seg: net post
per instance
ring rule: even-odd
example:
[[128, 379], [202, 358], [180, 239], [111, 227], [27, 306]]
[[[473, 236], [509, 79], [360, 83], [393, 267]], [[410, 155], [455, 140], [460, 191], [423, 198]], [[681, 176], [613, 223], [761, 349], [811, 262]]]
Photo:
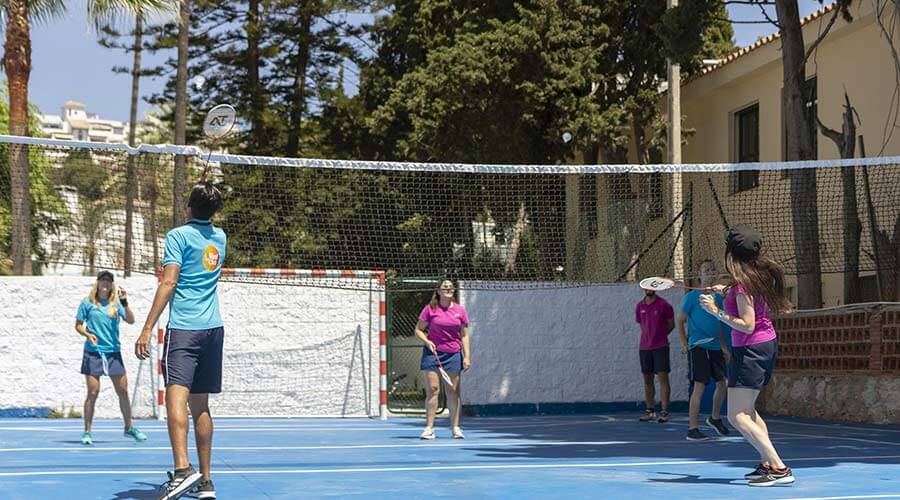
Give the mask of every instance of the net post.
[[[165, 406], [165, 384], [163, 374], [162, 359], [164, 339], [164, 332], [161, 326], [161, 319], [158, 318], [156, 324], [156, 336], [157, 340], [156, 345], [156, 376], [157, 380], [156, 389], [156, 403], [154, 411], [157, 420], [165, 420], [166, 411]], [[162, 283], [163, 268], [159, 268], [157, 275], [158, 284]]]
[[387, 404], [387, 357], [386, 310], [386, 298], [385, 275], [384, 271], [378, 271], [377, 275], [379, 286], [379, 348], [379, 418], [386, 421], [388, 417]]

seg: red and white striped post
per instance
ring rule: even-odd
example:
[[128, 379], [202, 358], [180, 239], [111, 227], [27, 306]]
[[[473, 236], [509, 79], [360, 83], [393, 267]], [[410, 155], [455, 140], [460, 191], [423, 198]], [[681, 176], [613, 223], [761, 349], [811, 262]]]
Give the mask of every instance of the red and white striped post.
[[388, 416], [387, 405], [387, 344], [386, 321], [386, 300], [385, 273], [381, 271], [378, 276], [380, 288], [379, 297], [379, 397], [379, 416], [381, 420], [387, 420]]
[[[165, 399], [165, 383], [163, 373], [162, 357], [163, 353], [165, 335], [162, 326], [162, 317], [157, 319], [156, 328], [157, 339], [156, 352], [157, 369], [156, 374], [157, 378], [156, 411], [156, 416], [157, 420], [165, 420], [166, 416]], [[162, 282], [163, 271], [162, 268], [157, 272], [158, 284]]]

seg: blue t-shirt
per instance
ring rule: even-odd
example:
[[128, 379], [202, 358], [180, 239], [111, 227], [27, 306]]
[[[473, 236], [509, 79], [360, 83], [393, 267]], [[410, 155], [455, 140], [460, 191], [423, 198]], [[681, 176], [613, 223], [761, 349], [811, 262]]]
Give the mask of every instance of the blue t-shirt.
[[169, 304], [170, 312], [168, 327], [173, 329], [192, 330], [204, 330], [223, 326], [220, 314], [217, 292], [217, 285], [221, 272], [222, 263], [225, 257], [226, 237], [224, 231], [212, 225], [209, 221], [192, 219], [187, 224], [169, 231], [165, 237], [163, 267], [174, 264], [181, 266], [177, 286]]
[[[700, 297], [704, 292], [693, 289], [684, 295], [680, 308], [687, 318], [688, 344], [710, 350], [721, 350], [718, 338], [721, 327], [728, 343], [730, 328], [720, 322], [718, 318], [703, 310], [700, 304]], [[719, 309], [723, 308], [724, 298], [714, 293], [714, 299]], [[714, 338], [714, 340], [698, 344], [702, 339]]]
[[87, 331], [95, 335], [98, 340], [97, 346], [86, 340], [84, 346], [85, 351], [108, 354], [120, 352], [119, 327], [121, 319], [125, 317], [125, 310], [121, 303], [118, 306], [118, 313], [115, 318], [109, 317], [109, 301], [100, 301], [99, 307], [86, 298], [81, 302], [76, 315], [76, 319], [85, 323]]

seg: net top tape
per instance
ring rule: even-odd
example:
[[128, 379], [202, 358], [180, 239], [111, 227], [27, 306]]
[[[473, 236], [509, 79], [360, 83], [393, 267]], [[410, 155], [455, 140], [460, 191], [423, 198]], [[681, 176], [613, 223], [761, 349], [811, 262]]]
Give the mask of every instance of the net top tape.
[[143, 153], [177, 155], [202, 157], [212, 162], [245, 165], [300, 168], [345, 169], [379, 171], [409, 171], [448, 173], [501, 174], [575, 174], [656, 173], [722, 173], [746, 170], [789, 170], [818, 168], [877, 167], [900, 164], [900, 156], [784, 162], [735, 163], [649, 164], [545, 165], [466, 164], [462, 163], [424, 163], [408, 162], [291, 158], [211, 153], [196, 146], [154, 145], [143, 144], [137, 147], [121, 144], [39, 138], [5, 135], [0, 135], [0, 143], [22, 144], [68, 148], [85, 148], [137, 155]]

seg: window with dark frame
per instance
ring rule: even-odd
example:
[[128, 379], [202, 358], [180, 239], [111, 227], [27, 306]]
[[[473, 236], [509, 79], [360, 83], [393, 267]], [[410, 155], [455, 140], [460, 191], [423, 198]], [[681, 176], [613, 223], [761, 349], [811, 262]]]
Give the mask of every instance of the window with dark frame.
[[[742, 163], [759, 161], [759, 107], [757, 103], [735, 113], [736, 147], [737, 156], [736, 161]], [[747, 170], [735, 172], [733, 192], [740, 192], [759, 186], [759, 170]]]

